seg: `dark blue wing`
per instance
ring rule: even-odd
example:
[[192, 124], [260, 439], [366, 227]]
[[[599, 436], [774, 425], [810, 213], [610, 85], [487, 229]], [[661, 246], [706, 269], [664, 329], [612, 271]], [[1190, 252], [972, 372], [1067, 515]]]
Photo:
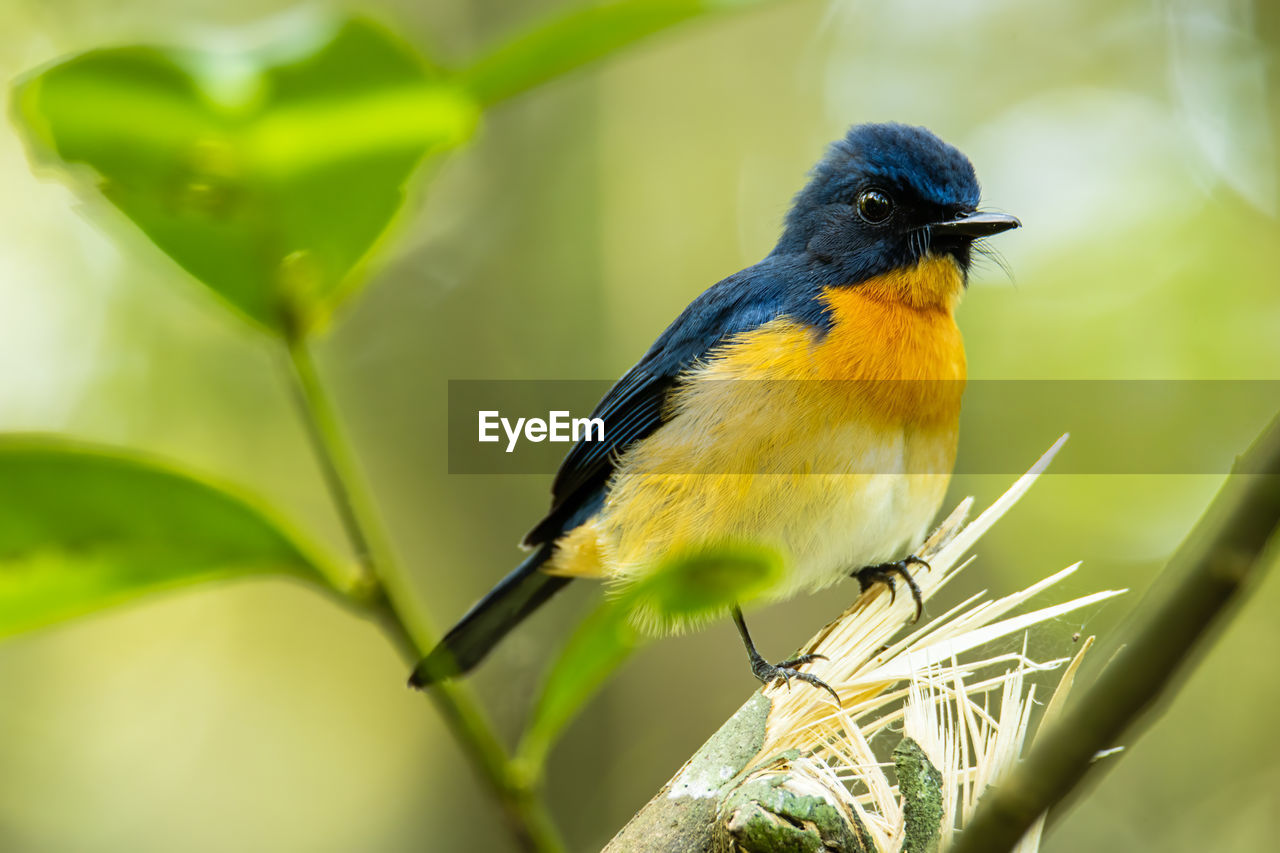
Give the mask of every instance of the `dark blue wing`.
[[583, 511], [598, 505], [618, 458], [629, 446], [653, 433], [666, 421], [668, 396], [680, 380], [681, 374], [726, 338], [755, 328], [779, 316], [795, 288], [782, 259], [775, 256], [722, 281], [705, 291], [667, 328], [641, 360], [616, 383], [591, 415], [604, 421], [604, 437], [602, 441], [576, 443], [564, 459], [552, 487], [552, 509], [525, 538], [525, 545], [532, 546], [551, 541], [583, 520]]

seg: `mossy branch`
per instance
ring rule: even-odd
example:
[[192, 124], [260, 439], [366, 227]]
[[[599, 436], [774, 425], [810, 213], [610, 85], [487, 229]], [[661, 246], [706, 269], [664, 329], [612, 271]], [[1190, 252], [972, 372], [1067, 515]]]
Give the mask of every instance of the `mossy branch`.
[[[604, 853], [774, 853], [781, 850], [802, 853], [878, 853], [878, 848], [860, 817], [848, 807], [847, 795], [827, 769], [791, 750], [769, 755], [767, 731], [774, 707], [762, 690], [752, 696], [629, 823], [608, 844]], [[944, 807], [942, 777], [915, 741], [904, 736], [892, 753], [906, 803], [902, 853], [935, 853], [938, 848]]]
[[1278, 415], [1234, 466], [1231, 476], [1193, 531], [1174, 554], [1163, 574], [1177, 583], [1164, 600], [1138, 609], [1147, 614], [1137, 630], [1099, 679], [1036, 744], [1026, 760], [981, 799], [975, 816], [951, 848], [951, 853], [998, 853], [1012, 849], [1034, 821], [1073, 791], [1089, 773], [1095, 755], [1124, 741], [1131, 743], [1143, 725], [1150, 722], [1150, 711], [1172, 692], [1210, 642], [1232, 607], [1275, 557], [1274, 547], [1280, 520], [1280, 419]]

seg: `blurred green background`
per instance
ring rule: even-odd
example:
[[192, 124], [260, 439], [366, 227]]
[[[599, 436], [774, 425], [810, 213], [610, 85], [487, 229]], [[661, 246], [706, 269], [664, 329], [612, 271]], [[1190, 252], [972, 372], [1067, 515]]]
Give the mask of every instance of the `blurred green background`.
[[[998, 241], [1013, 280], [992, 264], [979, 269], [961, 312], [973, 378], [1280, 379], [1280, 242], [1276, 222], [1280, 7], [1262, 2], [962, 2], [881, 4], [795, 0], [692, 23], [491, 110], [472, 144], [420, 177], [364, 294], [320, 345], [320, 354], [422, 601], [443, 628], [519, 558], [514, 544], [545, 507], [548, 477], [449, 477], [444, 471], [447, 379], [616, 378], [699, 290], [768, 252], [789, 199], [824, 146], [856, 121], [897, 120], [928, 125], [975, 160], [987, 205], [1018, 214], [1027, 227]], [[307, 587], [285, 581], [243, 581], [168, 594], [0, 644], [0, 850], [507, 850], [509, 843], [492, 806], [383, 636]], [[14, 127], [0, 124], [0, 430], [50, 431], [162, 453], [261, 493], [341, 549], [343, 541], [266, 338], [217, 304], [128, 224], [34, 173]], [[1280, 578], [1263, 584], [1162, 719], [1051, 834], [1044, 850], [1262, 851], [1280, 834], [1280, 739], [1272, 725], [1280, 691]], [[574, 850], [600, 846], [752, 690], [737, 637], [728, 624], [645, 647], [587, 709], [555, 752], [548, 776], [550, 802]], [[1083, 559], [1067, 593], [1126, 585], [1136, 594], [1032, 638], [1039, 657], [1067, 654], [1074, 631], [1118, 639], [1129, 611], [1217, 487], [1217, 477], [1048, 476], [982, 544], [964, 589], [1006, 592]], [[0, 73], [6, 80], [72, 51], [129, 43], [227, 45], [245, 25], [269, 40], [320, 7], [275, 1], [10, 0], [0, 7]], [[447, 65], [571, 3], [382, 0], [341, 7], [373, 15]], [[565, 593], [481, 668], [473, 681], [508, 736], [517, 734], [546, 660], [600, 592], [584, 584]], [[762, 611], [751, 627], [764, 650], [790, 651], [852, 598], [852, 587]], [[1008, 476], [962, 476], [952, 490], [987, 503], [1008, 485]], [[1152, 440], [1176, 452], [1176, 431], [1152, 422]], [[1018, 422], [990, 422], [980, 428], [1016, 433]]]

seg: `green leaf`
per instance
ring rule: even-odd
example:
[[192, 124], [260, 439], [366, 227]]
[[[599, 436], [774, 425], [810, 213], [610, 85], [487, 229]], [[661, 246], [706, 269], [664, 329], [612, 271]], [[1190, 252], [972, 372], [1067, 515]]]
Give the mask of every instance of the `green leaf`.
[[690, 19], [707, 14], [761, 5], [769, 0], [621, 0], [617, 2], [600, 3], [573, 10], [520, 34], [474, 62], [462, 72], [463, 82], [481, 103], [488, 104], [513, 96], [614, 52], [634, 42]]
[[46, 438], [0, 437], [0, 638], [130, 599], [149, 591], [207, 580], [247, 575], [284, 574], [317, 581], [338, 576], [338, 571], [263, 511], [225, 489], [175, 469], [108, 450]]
[[294, 332], [323, 321], [354, 287], [355, 271], [400, 208], [407, 179], [424, 155], [459, 145], [472, 134], [479, 111], [468, 95], [429, 67], [411, 47], [371, 22], [353, 18], [310, 41], [251, 52], [208, 54], [142, 47], [96, 50], [61, 61], [18, 84], [14, 112], [37, 162], [86, 165], [96, 187], [174, 260], [247, 317], [273, 330]]
[[784, 575], [785, 567], [781, 556], [775, 550], [746, 543], [725, 543], [720, 545], [672, 555], [653, 573], [628, 592], [627, 597], [633, 610], [640, 611], [645, 622], [656, 625], [668, 625], [695, 622], [722, 615], [732, 604], [750, 601], [778, 583]]
[[707, 619], [721, 615], [736, 603], [750, 601], [779, 582], [785, 573], [784, 561], [775, 550], [745, 543], [727, 543], [672, 556], [648, 576], [634, 583], [616, 599], [607, 602], [580, 625], [550, 669], [534, 708], [519, 750], [520, 757], [532, 773], [539, 773], [554, 742], [570, 721], [638, 645], [641, 639], [635, 623], [659, 626]]
[[638, 645], [639, 636], [629, 621], [630, 612], [623, 601], [607, 601], [579, 625], [548, 673], [518, 751], [519, 758], [533, 773], [539, 773], [551, 748], [564, 728]]

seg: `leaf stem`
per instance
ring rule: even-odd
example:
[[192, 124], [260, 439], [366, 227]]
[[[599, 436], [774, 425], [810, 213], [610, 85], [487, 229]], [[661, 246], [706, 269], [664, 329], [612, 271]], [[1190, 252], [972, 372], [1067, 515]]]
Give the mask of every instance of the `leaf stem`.
[[[319, 374], [306, 341], [294, 334], [285, 338], [293, 390], [329, 492], [363, 573], [354, 586], [341, 591], [350, 602], [360, 605], [379, 623], [407, 662], [415, 662], [436, 645], [436, 635], [415, 600], [365, 482], [334, 405]], [[502, 807], [519, 844], [528, 851], [558, 851], [564, 849], [557, 830], [531, 779], [514, 764], [472, 692], [458, 681], [443, 681], [432, 686], [427, 693], [453, 736]]]
[[1037, 742], [1026, 759], [978, 801], [976, 813], [948, 853], [997, 853], [1013, 849], [1034, 820], [1067, 798], [1092, 772], [1095, 756], [1125, 740], [1132, 743], [1198, 662], [1234, 608], [1275, 559], [1280, 542], [1280, 419], [1278, 415], [1240, 458], [1207, 511], [1169, 561], [1162, 575], [1176, 585], [1162, 596], [1151, 593], [1139, 608], [1143, 621], [1096, 682]]

